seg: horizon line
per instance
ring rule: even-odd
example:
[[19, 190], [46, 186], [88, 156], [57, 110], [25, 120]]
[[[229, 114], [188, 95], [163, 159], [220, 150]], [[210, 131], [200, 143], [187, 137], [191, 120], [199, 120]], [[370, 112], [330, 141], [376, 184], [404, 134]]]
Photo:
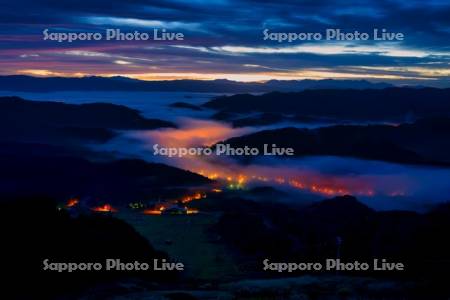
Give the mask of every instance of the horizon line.
[[98, 75], [92, 74], [84, 74], [79, 76], [75, 75], [66, 75], [60, 74], [56, 75], [47, 75], [25, 74], [0, 74], [0, 77], [7, 77], [18, 76], [34, 78], [66, 78], [70, 79], [91, 78], [124, 78], [132, 80], [147, 82], [153, 82], [190, 81], [203, 81], [207, 82], [218, 81], [225, 81], [241, 83], [256, 83], [263, 84], [272, 81], [283, 81], [287, 82], [292, 81], [324, 81], [328, 80], [337, 81], [347, 81], [362, 82], [379, 83], [394, 84], [389, 82], [381, 80], [374, 80], [363, 78], [320, 78], [314, 79], [310, 78], [294, 79], [281, 79], [275, 78], [263, 80], [248, 81], [242, 80], [234, 80], [226, 78], [191, 78], [187, 77], [185, 78], [163, 79], [151, 79], [137, 78], [124, 75], [106, 75], [102, 74]]

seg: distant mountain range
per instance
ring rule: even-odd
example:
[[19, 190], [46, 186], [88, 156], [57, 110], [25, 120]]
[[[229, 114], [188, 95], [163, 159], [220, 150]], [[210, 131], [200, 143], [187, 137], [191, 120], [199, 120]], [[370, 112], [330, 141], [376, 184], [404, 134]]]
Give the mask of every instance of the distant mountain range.
[[364, 80], [335, 80], [331, 79], [317, 80], [271, 80], [263, 83], [255, 82], [239, 82], [222, 79], [214, 80], [182, 80], [160, 81], [145, 81], [118, 76], [114, 77], [99, 77], [95, 76], [78, 78], [70, 77], [35, 77], [23, 75], [9, 75], [5, 76], [0, 76], [0, 90], [7, 91], [38, 92], [61, 91], [158, 91], [174, 92], [176, 91], [189, 92], [206, 92], [229, 93], [262, 92], [280, 91], [284, 92], [297, 91], [301, 91], [307, 89], [381, 89], [393, 86], [387, 83], [374, 83]]

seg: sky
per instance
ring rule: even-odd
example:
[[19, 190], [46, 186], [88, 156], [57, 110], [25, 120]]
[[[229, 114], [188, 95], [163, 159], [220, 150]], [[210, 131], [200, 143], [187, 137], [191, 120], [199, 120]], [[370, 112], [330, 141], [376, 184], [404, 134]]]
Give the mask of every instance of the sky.
[[[242, 1], [220, 0], [154, 0], [150, 1], [96, 0], [82, 1], [0, 0], [0, 75], [21, 74], [39, 76], [125, 76], [147, 80], [193, 79], [227, 79], [241, 81], [254, 81], [302, 79], [362, 79], [407, 84], [418, 84], [450, 87], [450, 0], [362, 0], [320, 1], [314, 0]], [[269, 33], [320, 33], [324, 36], [327, 29], [340, 29], [343, 33], [364, 32], [371, 34], [368, 40], [321, 40], [282, 42], [265, 38], [264, 29]], [[127, 41], [105, 40], [105, 32], [107, 28], [119, 29], [123, 32], [144, 32], [153, 34], [154, 29], [183, 33], [184, 39], [177, 41]], [[43, 38], [45, 28], [50, 33], [102, 33], [102, 40], [63, 42]], [[375, 28], [403, 34], [405, 39], [394, 41], [373, 41], [372, 35]]]

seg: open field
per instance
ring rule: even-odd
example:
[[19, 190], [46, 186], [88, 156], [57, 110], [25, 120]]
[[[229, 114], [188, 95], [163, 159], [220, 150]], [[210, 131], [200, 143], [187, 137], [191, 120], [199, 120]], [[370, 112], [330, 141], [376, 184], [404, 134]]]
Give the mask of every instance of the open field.
[[230, 279], [237, 275], [237, 271], [236, 266], [223, 244], [214, 241], [214, 236], [208, 235], [207, 229], [218, 220], [219, 214], [206, 214], [202, 213], [195, 215], [146, 215], [134, 212], [123, 211], [116, 215], [130, 224], [142, 235], [147, 238], [152, 245], [158, 250], [164, 251], [168, 253], [170, 258], [181, 262], [185, 264], [186, 275], [199, 279], [217, 280]]

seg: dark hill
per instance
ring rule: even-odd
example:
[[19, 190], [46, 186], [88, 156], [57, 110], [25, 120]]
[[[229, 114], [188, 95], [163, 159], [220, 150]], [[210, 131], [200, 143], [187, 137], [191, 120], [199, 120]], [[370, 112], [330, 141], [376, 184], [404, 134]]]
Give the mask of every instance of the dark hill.
[[[25, 152], [19, 149], [27, 149], [25, 144], [9, 146], [10, 149], [17, 148], [16, 153], [6, 153], [0, 156], [0, 196], [21, 196], [44, 195], [53, 197], [57, 199], [66, 199], [74, 195], [111, 203], [128, 204], [131, 200], [150, 201], [155, 200], [162, 196], [166, 190], [177, 187], [206, 184], [210, 182], [207, 178], [193, 173], [157, 163], [149, 163], [139, 160], [123, 160], [104, 162], [94, 162], [78, 157], [62, 154], [52, 155], [51, 153], [38, 155]], [[28, 148], [31, 151], [36, 148]]]
[[254, 147], [259, 149], [261, 154], [264, 150], [264, 144], [275, 144], [279, 147], [293, 148], [295, 156], [320, 155], [346, 156], [403, 163], [427, 163], [432, 164], [437, 163], [448, 164], [450, 160], [450, 142], [448, 138], [450, 134], [450, 118], [426, 118], [411, 124], [406, 124], [398, 126], [382, 125], [358, 125], [346, 126], [342, 125], [310, 129], [286, 128], [262, 131], [244, 136], [232, 138], [223, 142], [234, 147]]
[[[105, 271], [105, 260], [111, 258], [121, 259], [122, 262], [132, 262], [136, 260], [149, 262], [157, 258], [167, 258], [166, 254], [154, 249], [145, 238], [140, 235], [128, 224], [121, 220], [106, 216], [82, 216], [75, 218], [70, 217], [65, 211], [56, 209], [56, 203], [47, 198], [0, 198], [0, 224], [3, 229], [2, 236], [3, 252], [8, 258], [2, 265], [2, 274], [8, 284], [2, 289], [5, 294], [9, 291], [14, 293], [14, 299], [72, 299], [75, 295], [98, 285], [112, 284], [116, 281], [132, 276], [139, 277], [148, 280], [160, 281], [175, 277], [173, 273], [157, 274], [153, 271], [141, 272], [131, 272]], [[104, 267], [99, 271], [86, 271], [62, 272], [43, 270], [45, 258], [49, 263], [62, 262], [100, 262]]]
[[286, 93], [274, 92], [261, 95], [242, 94], [219, 97], [204, 104], [205, 107], [229, 113], [240, 113], [247, 114], [252, 112], [285, 114], [321, 118], [330, 118], [338, 120], [378, 121], [383, 120], [402, 121], [418, 117], [441, 116], [450, 116], [450, 89], [424, 88], [420, 89], [406, 88], [387, 88], [385, 89], [366, 89], [362, 90], [352, 89], [309, 90], [293, 93]]
[[98, 103], [77, 105], [58, 102], [50, 102], [30, 101], [17, 97], [0, 97], [0, 139], [11, 141], [37, 141], [42, 142], [55, 141], [59, 141], [63, 142], [71, 139], [82, 140], [104, 141], [110, 138], [114, 135], [111, 129], [153, 129], [163, 127], [175, 127], [174, 123], [155, 119], [147, 119], [141, 116], [139, 112], [124, 106], [104, 103]]
[[202, 110], [202, 108], [198, 106], [189, 103], [183, 102], [176, 102], [169, 105], [169, 107], [175, 108], [188, 109], [198, 111]]

